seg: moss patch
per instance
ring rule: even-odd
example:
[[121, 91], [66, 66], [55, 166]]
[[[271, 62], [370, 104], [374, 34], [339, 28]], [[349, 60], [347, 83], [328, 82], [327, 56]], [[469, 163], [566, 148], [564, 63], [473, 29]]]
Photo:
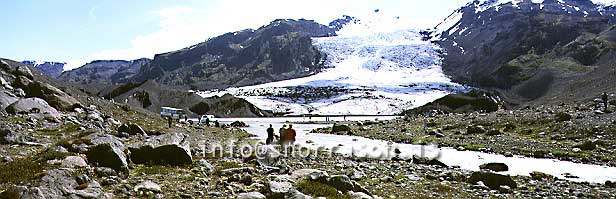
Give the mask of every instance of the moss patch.
[[296, 186], [298, 190], [299, 191], [305, 194], [307, 194], [316, 197], [325, 197], [329, 199], [349, 199], [352, 197], [339, 193], [337, 189], [328, 185], [318, 182], [306, 180], [304, 180], [297, 183]]
[[0, 163], [0, 183], [21, 184], [25, 183], [38, 178], [42, 175], [40, 175], [43, 171], [43, 164], [39, 162], [33, 160], [29, 158], [19, 159], [12, 162], [6, 163]]

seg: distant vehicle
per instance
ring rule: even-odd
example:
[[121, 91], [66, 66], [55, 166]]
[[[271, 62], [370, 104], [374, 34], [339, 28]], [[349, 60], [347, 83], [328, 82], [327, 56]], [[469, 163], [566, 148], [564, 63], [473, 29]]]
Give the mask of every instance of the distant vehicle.
[[212, 122], [214, 121], [215, 117], [214, 115], [203, 115], [202, 117], [201, 115], [200, 121], [199, 119], [200, 123], [205, 123], [208, 118], [209, 118], [209, 121]]
[[169, 107], [162, 107], [161, 114], [160, 112], [161, 117], [166, 118], [170, 117], [173, 119], [184, 119], [185, 113], [186, 112], [182, 109], [175, 108]]

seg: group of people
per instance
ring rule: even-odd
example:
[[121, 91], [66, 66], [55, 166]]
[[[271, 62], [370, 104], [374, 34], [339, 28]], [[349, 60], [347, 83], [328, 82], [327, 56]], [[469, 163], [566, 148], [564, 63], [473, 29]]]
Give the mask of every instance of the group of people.
[[272, 144], [274, 140], [274, 139], [278, 139], [279, 143], [285, 145], [287, 144], [292, 145], [296, 140], [296, 132], [291, 124], [289, 124], [287, 129], [287, 125], [283, 125], [279, 130], [279, 135], [274, 135], [275, 131], [272, 125], [270, 124], [268, 129], [267, 130], [267, 135], [266, 144]]

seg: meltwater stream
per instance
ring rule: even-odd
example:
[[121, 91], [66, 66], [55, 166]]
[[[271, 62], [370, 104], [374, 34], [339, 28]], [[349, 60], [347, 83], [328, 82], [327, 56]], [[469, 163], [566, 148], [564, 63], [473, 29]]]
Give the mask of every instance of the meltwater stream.
[[[517, 156], [511, 157], [506, 157], [502, 155], [471, 151], [459, 151], [452, 148], [439, 148], [435, 146], [425, 146], [409, 144], [400, 144], [354, 136], [309, 133], [312, 129], [327, 127], [331, 127], [331, 124], [305, 124], [309, 121], [326, 121], [321, 117], [310, 118], [296, 117], [285, 117], [283, 118], [222, 118], [220, 122], [227, 123], [235, 121], [242, 121], [250, 126], [244, 129], [264, 140], [267, 136], [266, 129], [271, 123], [276, 130], [284, 124], [292, 124], [297, 133], [297, 139], [296, 144], [313, 149], [323, 148], [328, 149], [337, 148], [335, 152], [348, 155], [352, 153], [356, 155], [375, 158], [396, 148], [400, 149], [402, 157], [410, 157], [414, 155], [423, 155], [427, 157], [438, 157], [440, 161], [450, 166], [458, 166], [462, 169], [475, 171], [479, 169], [479, 165], [492, 162], [500, 162], [509, 165], [509, 171], [499, 173], [513, 175], [524, 175], [528, 176], [530, 172], [537, 171], [553, 175], [559, 178], [579, 182], [603, 183], [608, 180], [616, 182], [616, 168], [604, 166], [576, 163], [551, 159], [541, 159]], [[387, 120], [392, 119], [396, 117], [373, 117], [364, 116], [360, 117], [346, 117], [348, 121], [379, 120]], [[343, 121], [343, 117], [331, 117], [330, 120], [337, 121]], [[579, 178], [566, 178], [565, 175], [576, 176]]]

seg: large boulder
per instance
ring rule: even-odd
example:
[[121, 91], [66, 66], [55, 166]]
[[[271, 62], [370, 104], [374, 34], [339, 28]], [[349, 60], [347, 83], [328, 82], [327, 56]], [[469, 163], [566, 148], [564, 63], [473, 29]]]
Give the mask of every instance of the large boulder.
[[124, 144], [115, 136], [96, 133], [85, 137], [87, 139], [91, 140], [92, 146], [89, 147], [86, 153], [87, 158], [88, 162], [96, 164], [102, 167], [108, 167], [120, 172], [127, 174], [128, 172], [128, 165], [126, 156], [124, 152], [125, 148]]
[[502, 186], [507, 186], [511, 188], [517, 188], [517, 184], [511, 177], [507, 175], [503, 175], [494, 173], [481, 171], [476, 171], [478, 172], [473, 172], [471, 176], [468, 180], [469, 183], [475, 184], [479, 182], [481, 182], [488, 187], [493, 190], [497, 190]]
[[80, 102], [66, 93], [55, 87], [49, 84], [40, 82], [31, 82], [26, 88], [22, 88], [28, 96], [38, 97], [44, 99], [52, 106], [57, 109], [66, 111], [70, 111], [77, 107], [81, 107]]
[[481, 170], [482, 169], [489, 170], [497, 172], [508, 171], [508, 166], [506, 164], [502, 163], [487, 163], [479, 166]]
[[38, 98], [27, 98], [25, 99], [21, 99], [11, 104], [7, 107], [5, 109], [8, 113], [13, 114], [29, 114], [31, 113], [48, 115], [55, 118], [59, 117], [60, 113], [54, 108], [49, 105], [45, 100]]
[[133, 163], [140, 164], [151, 163], [165, 165], [181, 165], [192, 164], [192, 158], [189, 141], [188, 140], [188, 135], [180, 133], [170, 133], [148, 138], [148, 139], [142, 142], [137, 143], [129, 147], [130, 153], [130, 157]]
[[346, 132], [350, 132], [351, 130], [351, 128], [349, 126], [341, 124], [334, 124], [332, 127], [331, 133]]
[[327, 184], [343, 192], [344, 193], [354, 190], [354, 185], [350, 178], [348, 176], [344, 175], [333, 175], [327, 179]]
[[295, 189], [293, 186], [294, 185], [290, 182], [282, 181], [283, 182], [277, 181], [271, 181], [267, 184], [266, 189], [269, 194], [269, 198], [285, 198], [285, 196], [289, 194], [291, 191]]
[[118, 132], [121, 133], [126, 133], [130, 135], [146, 135], [146, 133], [139, 125], [132, 123], [127, 123], [123, 124], [118, 128]]
[[15, 96], [14, 96], [7, 92], [1, 89], [0, 90], [0, 111], [4, 111], [6, 107], [7, 107], [11, 104], [17, 101], [19, 99]]

